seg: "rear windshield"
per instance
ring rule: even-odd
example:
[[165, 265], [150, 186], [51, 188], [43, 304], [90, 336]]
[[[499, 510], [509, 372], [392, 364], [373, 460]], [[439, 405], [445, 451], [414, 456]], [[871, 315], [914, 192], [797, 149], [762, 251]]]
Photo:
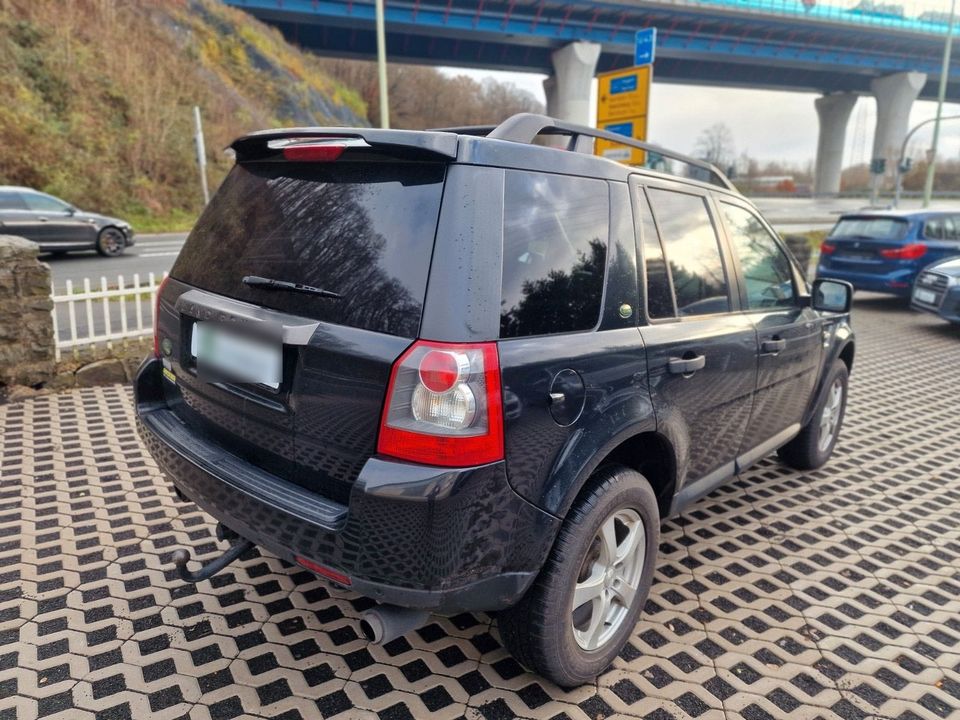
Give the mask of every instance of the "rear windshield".
[[[170, 274], [177, 279], [210, 292], [313, 319], [408, 337], [417, 336], [441, 199], [444, 165], [417, 163], [364, 163], [296, 164], [246, 163], [234, 167], [193, 229]], [[241, 283], [247, 274], [309, 285], [342, 294], [339, 300], [297, 293], [253, 288]]]
[[895, 218], [887, 218], [866, 217], [862, 218], [842, 218], [830, 233], [830, 237], [856, 237], [885, 240], [902, 240], [908, 230], [908, 224], [906, 220]]

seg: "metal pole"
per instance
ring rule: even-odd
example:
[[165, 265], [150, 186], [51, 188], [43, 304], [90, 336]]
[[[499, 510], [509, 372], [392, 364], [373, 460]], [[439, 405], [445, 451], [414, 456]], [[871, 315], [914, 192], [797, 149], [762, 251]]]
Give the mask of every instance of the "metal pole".
[[384, 0], [375, 0], [376, 28], [378, 74], [380, 114], [380, 126], [385, 129], [389, 128], [389, 112], [387, 78], [385, 30]]
[[200, 109], [198, 106], [194, 106], [193, 110], [195, 130], [195, 144], [200, 175], [202, 191], [205, 205], [209, 204], [209, 191], [206, 172], [206, 161], [205, 146], [202, 128]]
[[923, 196], [923, 208], [929, 207], [932, 195], [936, 169], [936, 156], [938, 148], [941, 117], [946, 94], [950, 65], [956, 7], [956, 0], [952, 0], [947, 36], [944, 47], [942, 67], [939, 87], [938, 102], [932, 142]]

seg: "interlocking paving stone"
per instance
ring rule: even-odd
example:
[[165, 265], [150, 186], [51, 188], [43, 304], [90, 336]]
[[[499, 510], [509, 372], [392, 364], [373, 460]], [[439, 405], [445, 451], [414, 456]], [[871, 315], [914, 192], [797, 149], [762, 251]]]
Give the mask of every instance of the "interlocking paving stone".
[[495, 619], [478, 613], [431, 619], [426, 626], [383, 647], [369, 646], [357, 635], [356, 620], [369, 603], [260, 551], [250, 553], [211, 581], [185, 587], [171, 569], [173, 549], [188, 545], [202, 561], [218, 555], [212, 520], [193, 505], [179, 502], [136, 436], [130, 391], [120, 386], [78, 390], [0, 407], [0, 718], [315, 718], [608, 718], [786, 718], [936, 720], [960, 716], [960, 430], [956, 392], [960, 385], [960, 332], [933, 318], [910, 313], [895, 301], [859, 294], [853, 316], [859, 342], [844, 433], [834, 458], [824, 469], [800, 474], [768, 458], [698, 503], [683, 516], [664, 524], [656, 579], [644, 614], [622, 654], [596, 684], [565, 691], [527, 672], [502, 648]]

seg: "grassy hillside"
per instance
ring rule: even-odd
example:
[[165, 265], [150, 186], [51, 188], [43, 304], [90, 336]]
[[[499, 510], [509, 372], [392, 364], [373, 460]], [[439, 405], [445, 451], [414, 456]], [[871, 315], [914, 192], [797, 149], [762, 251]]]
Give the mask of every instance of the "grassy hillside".
[[50, 192], [87, 209], [121, 215], [143, 230], [190, 224], [202, 204], [192, 136], [192, 106], [199, 105], [203, 114], [211, 186], [215, 188], [231, 163], [222, 150], [233, 138], [250, 130], [279, 125], [366, 125], [366, 107], [360, 96], [323, 71], [318, 59], [287, 44], [278, 32], [213, 0], [0, 0], [0, 113], [0, 184], [26, 185]]

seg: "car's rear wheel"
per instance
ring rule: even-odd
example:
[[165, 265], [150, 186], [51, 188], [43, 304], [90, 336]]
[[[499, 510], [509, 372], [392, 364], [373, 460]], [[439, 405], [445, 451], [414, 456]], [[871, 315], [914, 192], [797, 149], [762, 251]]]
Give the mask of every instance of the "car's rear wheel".
[[111, 227], [107, 227], [100, 231], [96, 244], [96, 249], [98, 253], [104, 256], [113, 257], [123, 254], [126, 246], [126, 239], [123, 233], [119, 229]]
[[649, 592], [657, 556], [660, 520], [656, 498], [647, 480], [641, 474], [621, 466], [610, 466], [599, 470], [568, 514], [539, 577], [518, 604], [497, 614], [502, 640], [519, 662], [559, 685], [569, 687], [592, 681], [613, 662], [629, 638]]
[[836, 360], [830, 370], [826, 384], [826, 392], [820, 399], [811, 419], [796, 437], [777, 450], [779, 457], [787, 464], [797, 469], [806, 470], [819, 468], [830, 458], [838, 440], [845, 412], [848, 387], [848, 368], [842, 360]]

